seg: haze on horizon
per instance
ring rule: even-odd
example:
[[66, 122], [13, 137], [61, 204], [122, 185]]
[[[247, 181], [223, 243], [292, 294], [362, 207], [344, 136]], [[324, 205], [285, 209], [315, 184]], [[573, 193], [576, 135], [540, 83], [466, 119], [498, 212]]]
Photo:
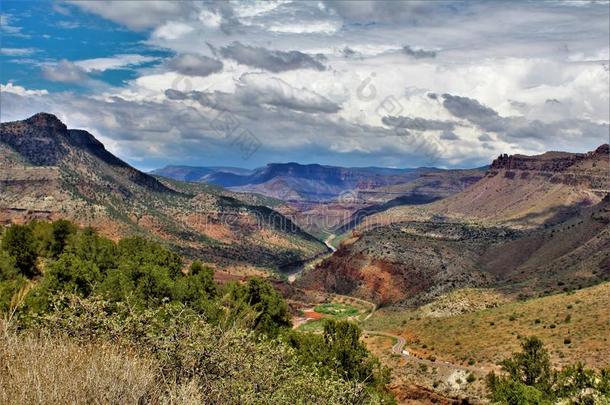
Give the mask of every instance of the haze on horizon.
[[326, 165], [407, 167], [473, 167], [485, 165], [501, 153], [539, 153], [549, 150], [588, 151], [609, 140], [610, 105], [610, 2], [604, 1], [505, 2], [328, 1], [300, 2], [41, 1], [37, 2], [4, 1], [1, 16], [1, 121], [19, 120], [41, 111], [55, 114], [71, 128], [87, 129], [120, 157], [145, 171], [167, 165], [259, 167], [271, 162], [321, 163]]

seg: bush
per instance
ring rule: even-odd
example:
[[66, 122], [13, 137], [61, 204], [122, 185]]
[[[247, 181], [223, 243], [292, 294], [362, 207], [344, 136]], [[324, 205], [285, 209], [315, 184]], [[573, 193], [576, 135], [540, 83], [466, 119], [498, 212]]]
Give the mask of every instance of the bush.
[[[73, 296], [63, 298], [55, 304], [52, 311], [33, 318], [29, 326], [45, 333], [51, 338], [84, 346], [92, 345], [97, 347], [109, 344], [125, 353], [134, 353], [138, 358], [154, 360], [154, 383], [161, 386], [161, 394], [156, 386], [150, 395], [159, 395], [163, 398], [187, 396], [198, 399], [192, 403], [252, 404], [257, 403], [323, 403], [332, 404], [378, 402], [378, 398], [361, 383], [344, 381], [337, 373], [327, 370], [322, 373], [315, 365], [302, 363], [294, 350], [277, 340], [260, 340], [251, 332], [234, 328], [227, 330], [208, 324], [202, 316], [182, 304], [170, 303], [162, 304], [158, 308], [135, 312], [126, 303], [113, 303], [98, 299], [84, 299]], [[50, 364], [49, 368], [64, 366]], [[170, 385], [161, 385], [164, 380]]]

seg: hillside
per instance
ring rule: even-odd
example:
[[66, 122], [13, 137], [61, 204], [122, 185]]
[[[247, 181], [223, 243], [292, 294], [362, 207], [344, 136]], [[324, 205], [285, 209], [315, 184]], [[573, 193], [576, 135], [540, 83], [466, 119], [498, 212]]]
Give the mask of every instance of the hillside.
[[[468, 403], [486, 403], [485, 377], [491, 371], [499, 372], [498, 363], [517, 351], [526, 338], [536, 336], [540, 338], [549, 352], [550, 361], [556, 369], [577, 363], [599, 370], [608, 367], [609, 352], [608, 331], [610, 320], [607, 308], [610, 304], [610, 284], [606, 283], [576, 291], [516, 302], [506, 302], [506, 298], [492, 290], [458, 290], [420, 309], [409, 310], [383, 309], [376, 312], [362, 327], [380, 332], [368, 335], [367, 345], [392, 371], [392, 381], [390, 385], [398, 400], [412, 399], [414, 403], [459, 403], [459, 398], [468, 398]], [[387, 336], [405, 339], [409, 356], [397, 356], [390, 351], [394, 341]], [[438, 396], [457, 399], [444, 400]]]
[[471, 169], [461, 170], [438, 170], [423, 174], [414, 180], [405, 183], [382, 187], [372, 190], [365, 190], [359, 191], [358, 196], [369, 204], [363, 208], [359, 209], [352, 213], [350, 217], [335, 229], [335, 233], [342, 234], [356, 227], [370, 216], [398, 206], [409, 206], [425, 204], [439, 200], [461, 192], [484, 177], [485, 173], [484, 169]]
[[[86, 131], [69, 129], [53, 115], [41, 113], [23, 121], [2, 123], [0, 127], [0, 181], [2, 188], [0, 195], [0, 219], [3, 223], [22, 222], [35, 218], [68, 218], [82, 225], [92, 225], [114, 239], [130, 234], [144, 234], [165, 241], [183, 253], [223, 267], [231, 266], [275, 268], [291, 262], [315, 256], [326, 251], [326, 247], [280, 214], [267, 207], [243, 202], [210, 188], [201, 188], [178, 182], [163, 182], [130, 166], [107, 151], [102, 144]], [[252, 202], [260, 201], [259, 197], [252, 197]]]
[[[366, 324], [367, 329], [387, 331], [408, 337], [410, 347], [424, 357], [434, 354], [440, 359], [465, 365], [468, 359], [473, 358], [482, 366], [492, 367], [499, 361], [518, 349], [520, 337], [534, 335], [543, 339], [551, 348], [553, 362], [563, 365], [580, 361], [592, 367], [601, 368], [607, 366], [609, 351], [607, 331], [610, 324], [610, 318], [607, 309], [610, 304], [610, 285], [608, 282], [573, 292], [558, 294], [524, 301], [503, 303], [495, 302], [477, 310], [431, 317], [422, 310], [406, 311], [380, 310]], [[465, 293], [461, 300], [467, 302], [471, 293]]]
[[367, 219], [368, 224], [388, 223], [408, 220], [441, 217], [463, 221], [471, 221], [525, 228], [531, 228], [546, 224], [557, 224], [577, 213], [581, 208], [596, 205], [610, 190], [610, 154], [608, 144], [604, 144], [593, 151], [586, 153], [548, 152], [538, 156], [504, 155], [494, 160], [484, 177], [460, 193], [455, 194], [443, 200], [415, 209], [409, 206], [393, 208]]

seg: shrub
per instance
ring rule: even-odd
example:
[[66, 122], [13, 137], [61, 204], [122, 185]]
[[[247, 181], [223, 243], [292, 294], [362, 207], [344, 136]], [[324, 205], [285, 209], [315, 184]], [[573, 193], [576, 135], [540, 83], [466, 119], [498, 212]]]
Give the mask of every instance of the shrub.
[[605, 403], [602, 398], [610, 394], [610, 372], [603, 370], [598, 375], [592, 370], [585, 369], [582, 364], [572, 365], [567, 367], [560, 371], [552, 371], [549, 360], [548, 354], [539, 338], [532, 337], [525, 340], [522, 345], [522, 352], [514, 354], [511, 358], [502, 362], [503, 369], [507, 374], [503, 376], [497, 376], [492, 372], [487, 377], [487, 386], [490, 392], [490, 400], [495, 403], [516, 404], [542, 404], [561, 403], [590, 404]]

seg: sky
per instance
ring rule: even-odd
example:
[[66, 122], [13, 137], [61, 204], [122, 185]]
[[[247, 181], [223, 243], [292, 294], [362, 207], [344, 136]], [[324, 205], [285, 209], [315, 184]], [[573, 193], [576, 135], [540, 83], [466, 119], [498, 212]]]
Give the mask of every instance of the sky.
[[327, 165], [405, 167], [433, 166], [450, 168], [483, 166], [502, 153], [537, 154], [548, 150], [589, 151], [608, 141], [610, 116], [610, 3], [606, 1], [426, 1], [227, 1], [3, 1], [0, 13], [0, 117], [3, 122], [22, 119], [41, 111], [55, 114], [71, 128], [86, 129], [103, 142], [110, 151], [140, 169], [149, 170], [167, 165], [259, 167], [272, 162], [318, 163]]

